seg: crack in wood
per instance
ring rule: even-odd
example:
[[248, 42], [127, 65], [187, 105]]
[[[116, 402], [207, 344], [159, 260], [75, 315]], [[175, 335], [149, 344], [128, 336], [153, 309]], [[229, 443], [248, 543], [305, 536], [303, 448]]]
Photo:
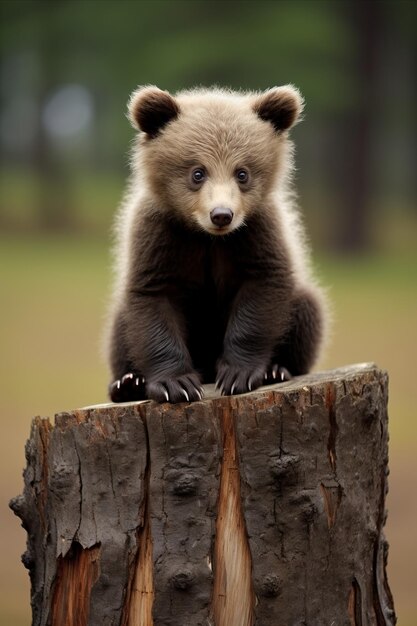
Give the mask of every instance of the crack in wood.
[[327, 446], [329, 462], [334, 473], [336, 473], [336, 465], [337, 461], [336, 452], [336, 443], [338, 428], [336, 418], [335, 402], [336, 400], [336, 389], [334, 383], [329, 383], [326, 387], [326, 392], [325, 399], [329, 417], [330, 427]]
[[351, 590], [349, 595], [348, 604], [348, 614], [350, 622], [350, 626], [362, 626], [362, 595], [361, 588], [356, 578], [354, 578], [352, 582]]
[[83, 518], [83, 484], [81, 468], [81, 461], [78, 449], [74, 431], [71, 431], [72, 435], [73, 443], [74, 448], [78, 462], [77, 471], [78, 471], [79, 489], [80, 498], [79, 501], [79, 518], [78, 525], [74, 533], [74, 539], [78, 539], [78, 536]]
[[373, 605], [375, 616], [377, 626], [387, 626], [396, 622], [395, 615], [393, 608], [393, 598], [387, 582], [386, 571], [386, 554], [384, 554], [385, 539], [383, 533], [383, 527], [385, 520], [385, 506], [384, 508], [386, 489], [386, 474], [383, 470], [381, 478], [380, 510], [377, 525], [377, 535], [374, 542], [373, 561], [373, 583], [372, 587], [373, 593]]
[[139, 511], [139, 519], [143, 526], [136, 531], [137, 543], [137, 554], [128, 580], [122, 626], [153, 626], [152, 609], [154, 597], [153, 564], [153, 548], [149, 508], [149, 494], [151, 463], [149, 436], [146, 415], [141, 414], [146, 440], [146, 461], [143, 484], [144, 491], [143, 498], [143, 511]]
[[323, 498], [326, 515], [327, 516], [328, 528], [331, 529], [334, 525], [336, 521], [337, 512], [341, 502], [343, 494], [343, 491], [340, 485], [334, 486], [327, 486], [322, 483], [320, 485], [320, 490]]
[[40, 496], [39, 498], [38, 509], [43, 530], [46, 531], [46, 520], [45, 515], [47, 500], [47, 489], [49, 472], [48, 469], [48, 450], [50, 434], [53, 426], [50, 424], [49, 419], [44, 419], [38, 418], [38, 432], [41, 445], [41, 474], [40, 481], [41, 485], [39, 491]]
[[253, 608], [255, 601], [251, 572], [252, 568], [251, 557], [246, 528], [241, 502], [240, 477], [238, 462], [236, 436], [233, 411], [225, 403], [220, 411], [223, 434], [223, 451], [216, 528], [214, 555], [214, 577], [212, 611], [215, 626], [252, 626], [254, 622]]
[[84, 549], [78, 542], [74, 541], [69, 551], [65, 557], [59, 557], [51, 607], [52, 626], [87, 626], [89, 617], [91, 589], [99, 576], [100, 570], [100, 544]]

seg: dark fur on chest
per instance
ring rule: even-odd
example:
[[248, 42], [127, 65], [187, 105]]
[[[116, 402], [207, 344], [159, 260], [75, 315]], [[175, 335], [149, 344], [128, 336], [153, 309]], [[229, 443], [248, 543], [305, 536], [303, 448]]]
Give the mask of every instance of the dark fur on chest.
[[184, 316], [187, 343], [194, 366], [201, 374], [204, 380], [215, 380], [215, 365], [222, 352], [223, 341], [233, 301], [244, 279], [244, 271], [226, 242], [202, 236], [200, 241], [187, 242], [183, 245], [185, 257], [180, 253], [179, 260], [175, 299]]
[[289, 254], [276, 224], [270, 224], [265, 216], [254, 217], [241, 228], [224, 237], [214, 237], [186, 226], [175, 219], [153, 215], [139, 221], [131, 234], [128, 275], [124, 291], [115, 311], [112, 329], [110, 357], [114, 380], [111, 386], [111, 397], [116, 401], [149, 397], [161, 401], [176, 402], [198, 400], [202, 394], [199, 384], [217, 382], [224, 394], [243, 393], [275, 378], [278, 371], [284, 377], [290, 372], [295, 375], [307, 372], [315, 360], [322, 335], [322, 309], [319, 292], [311, 285], [297, 285], [291, 267]]
[[[215, 365], [222, 353], [226, 331], [231, 322], [231, 314], [238, 294], [245, 284], [247, 302], [253, 298], [252, 306], [256, 310], [256, 325], [270, 325], [270, 316], [281, 308], [281, 318], [285, 321], [292, 287], [292, 278], [285, 249], [277, 239], [276, 233], [260, 220], [253, 219], [242, 228], [224, 237], [213, 237], [206, 233], [191, 229], [173, 218], [154, 220], [150, 218], [138, 224], [134, 241], [126, 307], [134, 311], [137, 300], [169, 302], [170, 315], [177, 315], [193, 365], [205, 381], [213, 381], [215, 376]], [[141, 306], [138, 315], [147, 316], [146, 306]], [[143, 319], [145, 327], [152, 326], [152, 320]], [[135, 340], [128, 329], [129, 343]], [[261, 286], [262, 300], [256, 301]], [[276, 333], [271, 332], [271, 342]], [[148, 308], [151, 316], [152, 306]]]
[[[194, 367], [202, 376], [203, 380], [213, 381], [215, 376], [215, 365], [222, 352], [224, 338], [235, 298], [244, 283], [258, 285], [264, 281], [266, 291], [272, 283], [274, 304], [278, 308], [277, 291], [281, 293], [282, 298], [288, 297], [290, 286], [290, 273], [284, 254], [280, 253], [267, 230], [254, 222], [225, 237], [216, 237], [188, 228], [172, 218], [155, 224], [153, 220], [140, 224], [134, 246], [133, 260], [128, 289], [131, 298], [142, 298], [167, 299], [182, 321], [185, 339]], [[270, 311], [265, 310], [265, 324]]]

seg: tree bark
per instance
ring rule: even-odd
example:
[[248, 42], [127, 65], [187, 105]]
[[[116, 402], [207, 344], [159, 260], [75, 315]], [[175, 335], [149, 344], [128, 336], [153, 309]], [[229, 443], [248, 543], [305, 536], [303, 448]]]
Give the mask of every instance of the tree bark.
[[28, 533], [28, 548], [22, 560], [30, 572], [33, 626], [121, 625], [126, 626], [253, 626], [356, 626], [396, 624], [393, 603], [386, 576], [387, 546], [383, 532], [387, 486], [387, 375], [373, 365], [365, 364], [303, 377], [240, 396], [219, 397], [208, 387], [203, 402], [174, 405], [145, 402], [91, 407], [57, 415], [54, 426], [46, 419], [35, 418], [26, 448], [27, 467], [24, 473], [24, 493], [10, 503]]

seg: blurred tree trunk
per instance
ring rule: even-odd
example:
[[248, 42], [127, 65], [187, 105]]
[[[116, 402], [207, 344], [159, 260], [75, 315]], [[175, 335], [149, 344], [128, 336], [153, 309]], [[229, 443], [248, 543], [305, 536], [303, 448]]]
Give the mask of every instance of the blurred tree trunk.
[[351, 98], [357, 102], [337, 120], [334, 135], [338, 140], [338, 145], [334, 145], [329, 152], [328, 170], [330, 175], [330, 183], [340, 204], [336, 212], [337, 216], [335, 242], [338, 249], [355, 252], [369, 248], [372, 244], [372, 235], [370, 231], [370, 216], [374, 192], [372, 179], [374, 170], [373, 139], [374, 120], [379, 102], [378, 58], [383, 32], [383, 8], [379, 2], [373, 2], [356, 0], [345, 5], [348, 12], [356, 43], [356, 55], [354, 61], [353, 75], [357, 77], [355, 93]]
[[38, 112], [32, 152], [33, 169], [37, 177], [37, 194], [34, 200], [39, 228], [43, 230], [67, 230], [71, 225], [70, 187], [67, 175], [63, 166], [54, 154], [42, 120], [43, 107], [47, 96], [47, 89], [42, 89], [38, 101]]
[[47, 0], [35, 0], [33, 10], [44, 13], [43, 19], [37, 21], [38, 32], [39, 78], [37, 105], [38, 109], [31, 157], [34, 171], [37, 176], [37, 195], [34, 200], [39, 226], [42, 230], [67, 230], [70, 226], [72, 221], [71, 216], [70, 187], [66, 171], [58, 156], [54, 152], [52, 142], [48, 136], [43, 118], [44, 107], [56, 84], [55, 60], [59, 54], [56, 47], [57, 39], [53, 37], [50, 26], [50, 12], [55, 10]]

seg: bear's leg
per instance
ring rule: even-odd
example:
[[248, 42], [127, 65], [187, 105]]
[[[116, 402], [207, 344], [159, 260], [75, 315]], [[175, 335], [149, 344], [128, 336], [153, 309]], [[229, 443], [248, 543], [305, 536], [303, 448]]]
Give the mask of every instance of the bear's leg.
[[119, 313], [115, 320], [112, 331], [110, 350], [110, 360], [113, 376], [113, 380], [109, 385], [108, 389], [110, 398], [113, 402], [122, 402], [143, 400], [146, 399], [145, 383], [145, 379], [139, 372], [135, 371], [127, 356], [128, 352], [125, 337], [125, 325], [123, 313]]
[[203, 393], [198, 375], [193, 369], [190, 357], [182, 330], [182, 323], [179, 312], [164, 298], [139, 298], [130, 303], [130, 309], [120, 312], [114, 321], [110, 351], [110, 361], [114, 378], [109, 387], [109, 394], [112, 402], [120, 402], [152, 399], [161, 402], [179, 402], [201, 400]]
[[293, 376], [305, 374], [311, 369], [317, 357], [323, 333], [323, 318], [321, 301], [312, 290], [304, 289], [298, 292], [293, 300], [290, 317], [290, 326], [288, 331], [275, 348], [271, 365], [265, 375], [265, 384], [287, 381]]

